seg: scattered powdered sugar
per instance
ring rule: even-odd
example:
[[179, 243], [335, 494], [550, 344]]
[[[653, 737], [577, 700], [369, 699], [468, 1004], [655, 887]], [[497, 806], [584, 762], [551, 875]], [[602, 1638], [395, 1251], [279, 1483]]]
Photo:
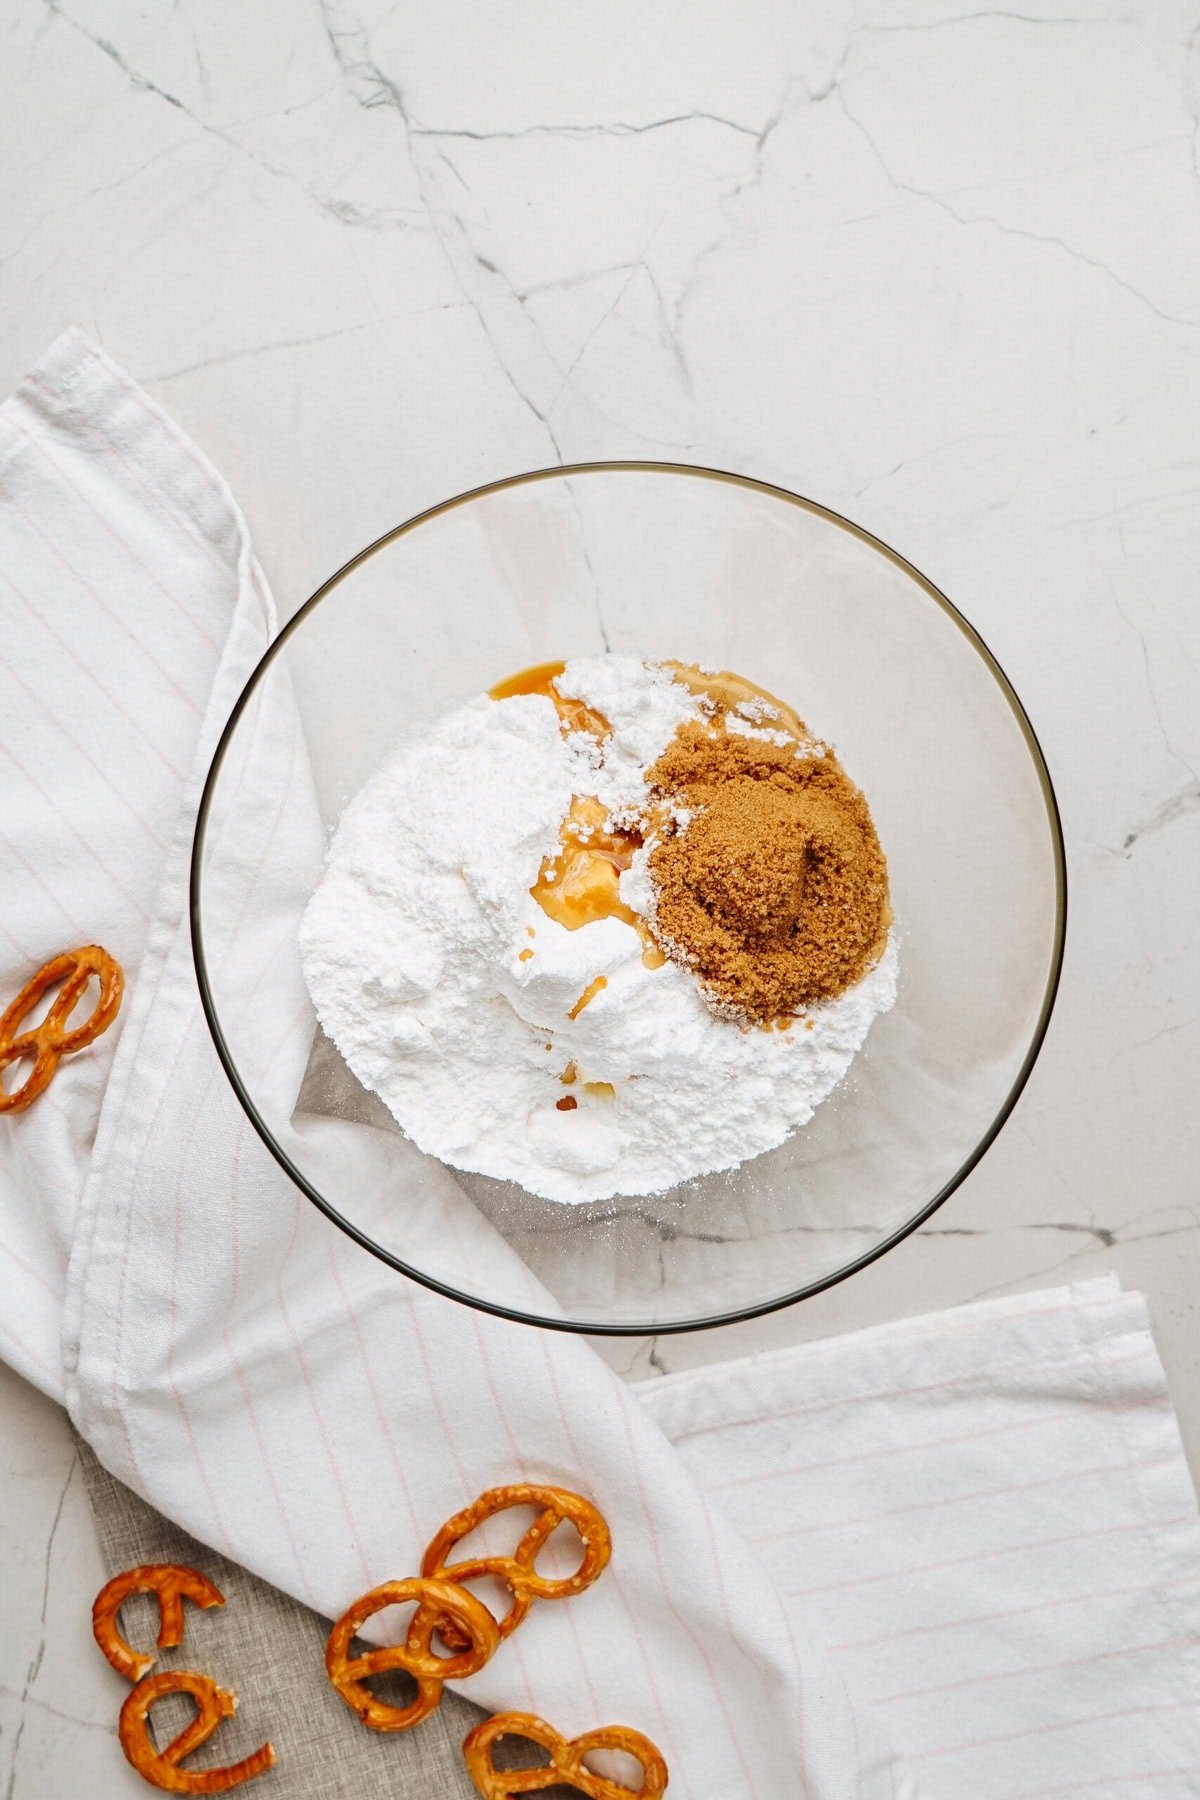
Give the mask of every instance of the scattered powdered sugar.
[[[552, 701], [536, 696], [475, 700], [406, 732], [339, 821], [323, 877], [303, 918], [300, 942], [304, 970], [320, 1022], [360, 1081], [377, 1093], [419, 1148], [457, 1167], [509, 1179], [550, 1200], [576, 1202], [659, 1191], [699, 1173], [731, 1167], [782, 1142], [842, 1078], [875, 1017], [893, 1003], [897, 975], [894, 944], [857, 986], [786, 1030], [745, 1029], [709, 1010], [692, 975], [672, 963], [648, 969], [636, 930], [612, 917], [570, 931], [546, 915], [529, 893], [576, 794], [596, 795], [611, 814], [635, 811], [645, 794], [645, 772], [684, 721], [702, 716], [702, 705], [664, 666], [605, 655], [570, 662], [557, 685], [607, 717], [614, 730], [602, 746], [584, 732], [563, 736]], [[652, 915], [653, 897], [643, 850], [620, 879], [621, 897], [644, 917]]]
[[793, 741], [791, 736], [787, 731], [754, 724], [744, 716], [745, 705], [737, 710], [727, 713], [725, 717], [725, 729], [732, 734], [754, 740], [770, 743], [782, 747]]

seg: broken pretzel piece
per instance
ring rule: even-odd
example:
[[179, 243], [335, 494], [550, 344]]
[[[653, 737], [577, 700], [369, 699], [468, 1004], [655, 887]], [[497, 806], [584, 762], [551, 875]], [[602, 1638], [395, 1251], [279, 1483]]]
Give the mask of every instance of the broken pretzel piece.
[[157, 1640], [158, 1648], [177, 1648], [184, 1636], [183, 1596], [205, 1609], [224, 1605], [223, 1595], [209, 1579], [186, 1565], [165, 1564], [161, 1565], [139, 1565], [112, 1578], [99, 1593], [92, 1608], [93, 1630], [96, 1641], [112, 1667], [129, 1682], [137, 1682], [154, 1665], [154, 1655], [135, 1653], [120, 1633], [118, 1617], [121, 1606], [136, 1593], [155, 1593], [159, 1602], [160, 1624]]
[[[122, 1706], [119, 1721], [119, 1738], [128, 1761], [147, 1782], [168, 1793], [199, 1795], [223, 1793], [271, 1769], [275, 1762], [275, 1752], [270, 1740], [236, 1764], [210, 1769], [185, 1770], [179, 1767], [182, 1759], [207, 1742], [224, 1719], [236, 1712], [237, 1698], [203, 1674], [187, 1670], [174, 1670], [144, 1677], [133, 1689]], [[197, 1703], [197, 1717], [160, 1752], [149, 1737], [149, 1714], [156, 1701], [170, 1693], [188, 1693]]]

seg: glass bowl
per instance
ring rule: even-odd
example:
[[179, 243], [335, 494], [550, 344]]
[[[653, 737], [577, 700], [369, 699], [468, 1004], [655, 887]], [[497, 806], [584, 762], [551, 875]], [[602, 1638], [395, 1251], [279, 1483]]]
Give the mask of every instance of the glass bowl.
[[[618, 462], [545, 470], [490, 484], [433, 508], [371, 544], [321, 587], [274, 640], [245, 687], [222, 735], [202, 796], [192, 862], [192, 931], [203, 1006], [228, 1079], [265, 1144], [311, 1201], [364, 1247], [419, 1283], [484, 1310], [546, 1326], [595, 1333], [662, 1333], [738, 1320], [801, 1300], [866, 1266], [926, 1220], [980, 1159], [1015, 1103], [1044, 1037], [1060, 970], [1065, 922], [1064, 848], [1051, 782], [1032, 728], [1010, 683], [974, 630], [928, 580], [874, 537], [819, 505], [756, 480], [692, 466]], [[377, 766], [399, 729], [440, 712], [527, 666], [605, 649], [735, 671], [791, 702], [866, 793], [889, 864], [901, 972], [896, 1007], [875, 1022], [847, 1077], [802, 1129], [772, 1153], [653, 1196], [562, 1206], [507, 1183], [459, 1172], [418, 1151], [319, 1030], [300, 971], [296, 932], [339, 812]]]

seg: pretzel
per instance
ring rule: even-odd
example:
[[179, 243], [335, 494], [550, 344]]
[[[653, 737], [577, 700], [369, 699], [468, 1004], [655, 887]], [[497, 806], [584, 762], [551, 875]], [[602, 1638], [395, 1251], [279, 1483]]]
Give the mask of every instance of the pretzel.
[[[9, 1095], [0, 1087], [0, 1113], [21, 1111], [31, 1105], [51, 1082], [62, 1057], [84, 1047], [109, 1028], [121, 1005], [124, 981], [121, 966], [100, 946], [88, 945], [55, 957], [35, 973], [0, 1018], [0, 1070], [24, 1057], [33, 1057], [33, 1067], [22, 1085]], [[80, 1025], [67, 1031], [66, 1023], [93, 974], [100, 980], [100, 995], [93, 1013]], [[61, 990], [39, 1025], [23, 1032], [18, 1030], [50, 987], [62, 982]]]
[[131, 1682], [138, 1682], [153, 1665], [155, 1656], [135, 1653], [121, 1635], [118, 1625], [119, 1608], [136, 1593], [156, 1593], [160, 1612], [160, 1626], [157, 1639], [158, 1648], [178, 1647], [184, 1636], [183, 1599], [184, 1595], [204, 1610], [225, 1604], [222, 1594], [205, 1576], [182, 1564], [140, 1565], [112, 1578], [99, 1593], [92, 1608], [93, 1630], [97, 1643], [115, 1671]]
[[[184, 1770], [178, 1766], [182, 1759], [208, 1741], [223, 1720], [236, 1712], [237, 1698], [203, 1674], [187, 1670], [174, 1670], [144, 1677], [126, 1698], [119, 1716], [119, 1738], [127, 1760], [147, 1782], [166, 1792], [196, 1795], [223, 1793], [271, 1769], [275, 1762], [275, 1751], [269, 1740], [236, 1764], [212, 1769]], [[156, 1750], [149, 1737], [148, 1716], [156, 1701], [170, 1693], [189, 1693], [197, 1704], [197, 1717], [161, 1751]]]
[[[419, 1723], [440, 1705], [444, 1681], [469, 1677], [485, 1665], [500, 1644], [500, 1631], [486, 1607], [469, 1592], [446, 1581], [414, 1577], [382, 1584], [356, 1600], [334, 1625], [326, 1646], [326, 1666], [330, 1680], [347, 1705], [374, 1731], [405, 1731]], [[349, 1645], [368, 1617], [390, 1605], [416, 1602], [416, 1610], [403, 1644], [370, 1650], [351, 1658]], [[417, 1682], [417, 1696], [408, 1706], [395, 1707], [377, 1698], [363, 1683], [365, 1677], [398, 1669], [408, 1672]], [[431, 1650], [431, 1638], [443, 1621], [453, 1622], [458, 1640], [456, 1653], [444, 1658]]]
[[[502, 1582], [513, 1596], [513, 1604], [498, 1625], [501, 1638], [507, 1638], [524, 1620], [534, 1599], [556, 1600], [580, 1593], [590, 1586], [607, 1566], [611, 1553], [611, 1538], [605, 1519], [589, 1501], [569, 1491], [543, 1485], [517, 1484], [490, 1489], [442, 1526], [422, 1556], [421, 1575], [461, 1584], [469, 1580], [490, 1576]], [[448, 1559], [457, 1545], [487, 1518], [506, 1509], [529, 1504], [541, 1509], [510, 1556], [483, 1556], [452, 1564]], [[583, 1543], [583, 1559], [573, 1575], [557, 1579], [538, 1575], [535, 1558], [552, 1533], [566, 1519], [576, 1526]], [[439, 1634], [450, 1649], [459, 1649], [462, 1643], [449, 1619], [438, 1623]]]
[[[535, 1715], [513, 1712], [494, 1716], [478, 1724], [463, 1741], [463, 1756], [472, 1781], [485, 1800], [506, 1800], [566, 1783], [589, 1800], [660, 1800], [668, 1785], [669, 1773], [663, 1756], [649, 1739], [631, 1728], [619, 1725], [602, 1727], [570, 1740]], [[494, 1768], [491, 1749], [499, 1738], [507, 1736], [530, 1740], [548, 1753], [551, 1762], [539, 1768], [503, 1771]], [[585, 1756], [603, 1750], [623, 1751], [638, 1761], [643, 1772], [640, 1786], [636, 1790], [586, 1768]]]

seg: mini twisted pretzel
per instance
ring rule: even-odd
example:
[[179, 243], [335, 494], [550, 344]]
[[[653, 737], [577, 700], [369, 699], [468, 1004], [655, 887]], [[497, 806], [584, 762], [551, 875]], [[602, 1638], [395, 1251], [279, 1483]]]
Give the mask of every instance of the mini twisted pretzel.
[[[591, 1800], [660, 1800], [668, 1784], [669, 1772], [665, 1761], [652, 1741], [628, 1726], [605, 1726], [569, 1740], [535, 1715], [512, 1712], [495, 1715], [476, 1726], [464, 1740], [463, 1755], [470, 1777], [485, 1800], [511, 1800], [512, 1796], [532, 1793], [566, 1783]], [[527, 1739], [544, 1749], [552, 1760], [539, 1768], [505, 1771], [495, 1769], [491, 1749], [498, 1739], [506, 1736]], [[636, 1790], [589, 1770], [583, 1761], [588, 1754], [606, 1750], [625, 1752], [638, 1761], [642, 1770], [641, 1784]]]
[[[33, 1056], [33, 1066], [24, 1083], [10, 1095], [0, 1087], [0, 1113], [21, 1111], [31, 1105], [50, 1083], [62, 1057], [89, 1044], [110, 1026], [120, 1007], [124, 986], [121, 966], [100, 946], [88, 945], [53, 958], [32, 976], [0, 1018], [0, 1070], [24, 1057]], [[93, 1013], [80, 1025], [67, 1031], [66, 1023], [92, 975], [100, 980], [100, 995]], [[20, 1027], [50, 987], [62, 982], [61, 990], [44, 1019], [35, 1027], [21, 1033]]]
[[[611, 1556], [611, 1538], [606, 1521], [589, 1501], [570, 1491], [536, 1484], [517, 1484], [490, 1489], [444, 1524], [424, 1553], [420, 1570], [424, 1576], [459, 1583], [490, 1576], [502, 1582], [513, 1596], [513, 1604], [499, 1624], [500, 1638], [507, 1638], [524, 1620], [534, 1599], [557, 1600], [582, 1592], [598, 1578]], [[510, 1556], [482, 1556], [453, 1564], [447, 1560], [457, 1545], [490, 1516], [509, 1508], [530, 1505], [541, 1509]], [[583, 1544], [583, 1557], [578, 1569], [568, 1577], [555, 1579], [539, 1575], [535, 1559], [548, 1538], [565, 1519], [575, 1525]], [[439, 1634], [451, 1649], [462, 1647], [449, 1620], [438, 1623]]]
[[184, 1565], [167, 1564], [161, 1565], [139, 1565], [112, 1578], [98, 1594], [92, 1609], [94, 1639], [116, 1672], [131, 1682], [138, 1682], [155, 1661], [155, 1657], [134, 1652], [119, 1632], [118, 1616], [121, 1606], [136, 1593], [153, 1592], [158, 1598], [161, 1619], [157, 1640], [158, 1648], [172, 1648], [181, 1644], [184, 1634], [183, 1599], [184, 1595], [204, 1610], [225, 1604], [221, 1593], [207, 1577]]
[[[126, 1698], [119, 1716], [119, 1738], [128, 1761], [147, 1782], [166, 1792], [196, 1795], [223, 1793], [271, 1769], [275, 1762], [275, 1752], [270, 1740], [236, 1764], [212, 1769], [184, 1770], [178, 1766], [182, 1759], [208, 1741], [222, 1721], [236, 1712], [237, 1698], [201, 1673], [175, 1669], [143, 1678]], [[197, 1717], [160, 1752], [149, 1738], [148, 1715], [157, 1700], [169, 1693], [189, 1693], [197, 1704]]]
[[[404, 1731], [416, 1725], [440, 1705], [444, 1681], [473, 1675], [490, 1659], [500, 1642], [500, 1631], [486, 1607], [470, 1593], [446, 1581], [414, 1577], [382, 1584], [356, 1600], [334, 1625], [326, 1646], [326, 1667], [333, 1686], [366, 1726], [379, 1731]], [[348, 1646], [368, 1617], [390, 1605], [416, 1602], [417, 1609], [402, 1644], [371, 1650], [351, 1658]], [[398, 1669], [408, 1672], [417, 1682], [417, 1696], [408, 1706], [395, 1707], [377, 1698], [364, 1684], [364, 1677]], [[459, 1642], [456, 1654], [442, 1658], [431, 1649], [431, 1638], [443, 1621], [452, 1622]]]

